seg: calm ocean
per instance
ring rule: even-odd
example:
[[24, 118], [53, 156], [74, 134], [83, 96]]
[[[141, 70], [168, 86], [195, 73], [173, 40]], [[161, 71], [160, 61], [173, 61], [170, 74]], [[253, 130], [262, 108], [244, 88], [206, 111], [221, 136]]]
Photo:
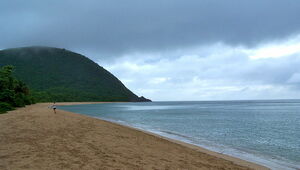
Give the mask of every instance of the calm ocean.
[[155, 133], [160, 135], [190, 143], [218, 152], [237, 157], [264, 165], [274, 169], [300, 169], [300, 100], [272, 100], [268, 101], [229, 101], [183, 102], [162, 102], [140, 103], [114, 103], [66, 106], [60, 106], [59, 108], [65, 110], [115, 122]]

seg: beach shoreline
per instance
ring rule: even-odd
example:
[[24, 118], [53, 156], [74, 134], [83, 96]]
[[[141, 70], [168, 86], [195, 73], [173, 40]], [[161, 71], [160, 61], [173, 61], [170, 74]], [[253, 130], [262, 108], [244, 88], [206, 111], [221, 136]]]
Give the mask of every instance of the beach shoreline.
[[[24, 162], [19, 154], [14, 154], [13, 148], [21, 153], [24, 146], [20, 145], [21, 141], [13, 142], [19, 137], [10, 134], [18, 135], [19, 130], [24, 132], [24, 129], [13, 128], [14, 124], [8, 124], [14, 121], [18, 124], [33, 130], [31, 133], [23, 133], [23, 137], [32, 138], [35, 136], [34, 131], [39, 131], [36, 133], [44, 133], [48, 131], [58, 132], [64, 134], [53, 140], [53, 135], [46, 135], [47, 140], [37, 136], [36, 141], [41, 140], [47, 145], [54, 145], [61, 140], [67, 140], [60, 144], [62, 148], [53, 148], [49, 149], [51, 153], [56, 153], [58, 157], [67, 157], [71, 159], [75, 159], [79, 162], [78, 168], [88, 169], [92, 167], [104, 167], [104, 169], [115, 169], [119, 168], [124, 169], [171, 169], [175, 168], [180, 169], [228, 169], [269, 169], [263, 166], [237, 158], [208, 150], [201, 147], [165, 137], [146, 131], [132, 127], [115, 123], [100, 119], [90, 117], [76, 113], [59, 110], [57, 114], [52, 113], [53, 111], [47, 108], [52, 103], [41, 103], [18, 109], [7, 114], [1, 115], [1, 128], [0, 133], [2, 137], [10, 138], [7, 140], [1, 140], [0, 144], [1, 154], [0, 168], [9, 169], [27, 169], [24, 163], [31, 169], [35, 169], [35, 166], [40, 166], [39, 164], [35, 165], [36, 160], [28, 152], [22, 153], [28, 156], [28, 160]], [[93, 161], [88, 164], [81, 160], [77, 160], [77, 156], [72, 155], [72, 146], [67, 150], [62, 149], [66, 143], [73, 142], [67, 137], [69, 128], [67, 125], [74, 127], [78, 127], [78, 129], [72, 129], [74, 134], [81, 136], [80, 142], [76, 141], [76, 148], [83, 157], [91, 157]], [[72, 168], [76, 168], [72, 161], [61, 164], [60, 160], [52, 159], [39, 163], [52, 162], [52, 168], [61, 168], [65, 166]], [[63, 102], [56, 105], [70, 105], [87, 104], [104, 103], [102, 102]], [[31, 148], [34, 154], [40, 155], [40, 158], [47, 157], [49, 151], [40, 152], [35, 148]], [[108, 150], [99, 153], [91, 155], [87, 152], [101, 149]], [[5, 147], [8, 142], [12, 142], [12, 146]], [[31, 118], [31, 124], [25, 121], [26, 119]], [[66, 153], [62, 155], [58, 152], [62, 151]], [[38, 123], [37, 129], [33, 126]], [[103, 160], [103, 155], [108, 156]], [[25, 163], [31, 162], [31, 166]], [[89, 134], [78, 134], [84, 132]], [[19, 118], [21, 122], [15, 120]], [[18, 147], [15, 146], [16, 142]]]

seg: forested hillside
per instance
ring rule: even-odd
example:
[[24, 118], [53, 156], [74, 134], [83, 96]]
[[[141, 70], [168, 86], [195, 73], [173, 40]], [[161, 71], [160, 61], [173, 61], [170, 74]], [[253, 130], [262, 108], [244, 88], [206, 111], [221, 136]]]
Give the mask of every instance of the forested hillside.
[[17, 79], [13, 76], [13, 66], [5, 66], [0, 68], [0, 114], [13, 109], [16, 107], [22, 107], [29, 104], [32, 104], [34, 101], [33, 97], [31, 96], [28, 88], [25, 83]]
[[24, 48], [18, 48], [3, 50], [0, 51], [0, 66], [9, 65], [13, 65], [15, 69], [15, 76], [27, 84], [37, 102], [68, 101], [135, 101], [133, 102], [142, 101], [150, 101], [142, 97], [138, 97], [128, 89], [114, 76], [102, 67], [95, 63], [93, 61], [82, 55], [63, 49], [44, 47], [26, 47]]

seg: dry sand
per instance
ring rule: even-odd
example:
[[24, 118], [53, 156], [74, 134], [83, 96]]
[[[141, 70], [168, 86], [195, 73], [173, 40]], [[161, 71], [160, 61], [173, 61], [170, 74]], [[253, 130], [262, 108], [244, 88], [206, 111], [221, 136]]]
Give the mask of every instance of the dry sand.
[[[261, 166], [235, 158], [216, 153], [191, 145], [167, 139], [131, 128], [89, 117], [60, 110], [55, 115], [49, 107], [49, 103], [37, 104], [18, 109], [5, 114], [0, 115], [0, 169], [126, 169], [130, 170], [139, 169], [240, 169], [267, 169]], [[59, 103], [62, 104], [81, 104], [79, 103]]]

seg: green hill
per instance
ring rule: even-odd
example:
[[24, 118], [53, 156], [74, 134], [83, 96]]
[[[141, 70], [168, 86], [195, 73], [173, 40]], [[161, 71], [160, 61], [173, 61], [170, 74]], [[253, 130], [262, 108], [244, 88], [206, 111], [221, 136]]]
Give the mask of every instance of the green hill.
[[150, 101], [142, 97], [138, 97], [123, 85], [121, 81], [105, 69], [86, 57], [82, 55], [63, 49], [44, 47], [26, 47], [22, 48], [18, 48], [2, 50], [0, 52], [0, 66], [9, 65], [13, 65], [15, 68], [15, 76], [27, 84], [31, 91], [37, 102], [68, 101], [131, 101], [135, 102], [144, 101]]

